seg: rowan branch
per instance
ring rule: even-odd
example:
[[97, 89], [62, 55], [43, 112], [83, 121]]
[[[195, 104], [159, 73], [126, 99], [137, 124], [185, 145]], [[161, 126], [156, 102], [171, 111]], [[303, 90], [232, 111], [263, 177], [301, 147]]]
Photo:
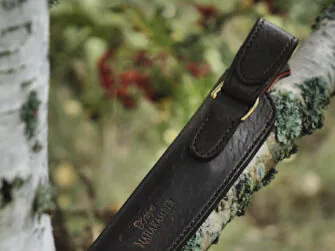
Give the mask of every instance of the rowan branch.
[[313, 132], [323, 126], [323, 110], [328, 105], [329, 101], [335, 90], [335, 4], [327, 9], [317, 20], [312, 33], [301, 45], [289, 62], [293, 75], [278, 82], [272, 90], [271, 95], [276, 104], [277, 114], [275, 129], [271, 134], [248, 166], [225, 197], [202, 225], [183, 249], [185, 251], [197, 251], [206, 250], [215, 242], [226, 225], [236, 216], [243, 215], [245, 207], [249, 204], [252, 194], [268, 184], [274, 177], [276, 164], [284, 158], [288, 157], [296, 151], [295, 140]]

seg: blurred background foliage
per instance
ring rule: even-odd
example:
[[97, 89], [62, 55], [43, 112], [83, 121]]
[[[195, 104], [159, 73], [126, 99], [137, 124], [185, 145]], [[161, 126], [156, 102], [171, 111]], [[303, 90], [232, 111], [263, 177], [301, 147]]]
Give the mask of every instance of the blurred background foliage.
[[[191, 116], [215, 82], [227, 67], [258, 16], [262, 16], [303, 40], [308, 36], [316, 16], [332, 1], [328, 0], [204, 0], [200, 1], [182, 0], [118, 0], [63, 0], [51, 9], [51, 83], [49, 113], [49, 160], [52, 181], [57, 189], [57, 210], [53, 218], [57, 248], [61, 251], [85, 251], [92, 242], [172, 141]], [[289, 160], [284, 161], [279, 168], [280, 174], [268, 188], [256, 194], [246, 216], [231, 223], [225, 230], [219, 242], [210, 250], [333, 250], [335, 245], [335, 205], [333, 184], [335, 180], [335, 158], [332, 153], [335, 142], [335, 128], [331, 127], [335, 119], [335, 108], [328, 110], [325, 128], [300, 142], [300, 151]]]

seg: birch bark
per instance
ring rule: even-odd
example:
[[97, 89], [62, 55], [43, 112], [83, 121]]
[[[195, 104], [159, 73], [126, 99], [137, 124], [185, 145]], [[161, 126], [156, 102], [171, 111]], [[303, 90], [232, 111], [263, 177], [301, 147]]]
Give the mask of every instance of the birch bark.
[[47, 113], [49, 70], [48, 54], [49, 34], [49, 17], [47, 0], [0, 0], [0, 132], [0, 251], [54, 251], [54, 246], [50, 218], [47, 214], [37, 215], [36, 203], [38, 191], [43, 185], [48, 183], [47, 138]]

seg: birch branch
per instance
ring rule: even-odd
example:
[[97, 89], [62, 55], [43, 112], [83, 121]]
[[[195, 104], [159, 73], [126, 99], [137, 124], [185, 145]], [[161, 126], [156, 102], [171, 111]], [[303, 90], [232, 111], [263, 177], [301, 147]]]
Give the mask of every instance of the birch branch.
[[244, 214], [244, 210], [250, 201], [252, 194], [256, 191], [265, 186], [273, 179], [277, 163], [284, 158], [288, 157], [296, 151], [295, 140], [305, 135], [310, 134], [323, 126], [323, 115], [322, 111], [328, 103], [335, 89], [335, 4], [327, 9], [317, 20], [314, 30], [311, 34], [301, 45], [289, 62], [292, 70], [292, 75], [282, 80], [276, 84], [271, 93], [276, 105], [277, 111], [277, 115], [275, 129], [228, 193], [221, 201], [216, 209], [210, 215], [183, 249], [185, 251], [196, 251], [207, 250], [217, 239], [224, 228], [235, 216], [239, 216]]

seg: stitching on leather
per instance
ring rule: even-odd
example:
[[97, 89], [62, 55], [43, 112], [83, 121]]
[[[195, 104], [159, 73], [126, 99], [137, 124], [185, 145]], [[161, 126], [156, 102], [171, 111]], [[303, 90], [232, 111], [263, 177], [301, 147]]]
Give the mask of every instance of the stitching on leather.
[[[200, 151], [200, 150], [197, 146], [198, 140], [199, 142], [199, 137], [201, 133], [204, 129], [208, 121], [211, 114], [206, 117], [206, 119], [202, 124], [193, 141], [192, 146], [193, 147], [195, 152], [202, 157], [206, 158], [210, 156], [213, 152], [217, 151], [218, 148], [227, 135], [228, 135], [233, 127], [234, 119], [231, 123], [228, 129], [227, 130], [217, 143], [211, 148], [207, 151]], [[295, 38], [291, 38], [286, 44], [279, 55], [278, 55], [276, 59], [265, 71], [264, 75], [277, 64], [277, 63], [283, 56], [283, 55], [287, 53], [287, 51], [293, 42]], [[264, 24], [264, 19], [256, 29], [253, 34], [247, 46], [245, 51], [242, 56], [241, 61], [242, 62], [244, 58], [247, 54], [247, 52], [250, 48], [257, 34], [263, 26]], [[264, 86], [260, 86], [254, 91], [257, 92]], [[244, 77], [244, 72], [242, 67], [241, 70]]]
[[210, 111], [204, 122], [202, 124], [200, 128], [196, 134], [192, 144], [192, 146], [197, 154], [198, 154], [202, 157], [209, 157], [212, 153], [216, 151], [222, 142], [231, 131], [233, 127], [233, 125], [236, 120], [232, 120], [228, 128], [224, 134], [216, 144], [207, 151], [200, 151], [199, 147], [197, 145], [200, 135], [205, 128], [209, 120], [209, 119], [212, 115], [212, 111]]
[[[246, 55], [253, 43], [255, 38], [258, 33], [263, 27], [265, 21], [264, 18], [258, 26], [257, 26], [250, 39], [242, 55], [241, 54], [241, 58], [240, 62], [241, 62], [239, 65], [242, 63]], [[244, 77], [244, 72], [241, 66], [241, 70], [243, 74]]]
[[217, 150], [219, 146], [227, 135], [228, 135], [233, 127], [234, 120], [232, 120], [230, 126], [229, 124], [228, 128], [224, 134], [216, 144], [208, 151], [200, 151], [200, 150], [197, 143], [199, 142], [200, 135], [205, 128], [207, 123], [208, 123], [209, 119], [212, 115], [212, 111], [211, 109], [206, 118], [201, 125], [195, 136], [193, 141], [192, 142], [192, 147], [195, 153], [201, 157], [204, 158], [208, 158], [213, 152]]
[[213, 202], [226, 186], [227, 181], [233, 176], [235, 172], [233, 171], [240, 169], [242, 164], [248, 156], [255, 145], [258, 141], [268, 130], [273, 120], [274, 116], [274, 109], [272, 104], [269, 99], [270, 98], [266, 96], [266, 101], [269, 105], [271, 113], [270, 118], [262, 131], [253, 142], [251, 146], [248, 150], [243, 156], [235, 167], [230, 172], [227, 177], [206, 203], [205, 205], [200, 211], [194, 219], [187, 225], [179, 236], [172, 244], [169, 249], [169, 251], [175, 251], [176, 246], [178, 245], [180, 241], [185, 235], [193, 226], [206, 212]]
[[[275, 64], [279, 59], [280, 58], [286, 53], [287, 53], [288, 48], [289, 48], [292, 43], [294, 39], [292, 38], [286, 45], [285, 47], [281, 52], [278, 58], [275, 63], [272, 64]], [[264, 86], [260, 86], [254, 91], [257, 92]]]
[[[247, 77], [243, 68], [241, 65], [244, 59], [248, 53], [250, 48], [252, 45], [257, 34], [263, 26], [264, 24], [264, 20], [261, 21], [263, 21], [258, 28], [259, 29], [256, 29], [254, 34], [253, 34], [251, 39], [246, 47], [245, 51], [244, 52], [241, 57], [240, 64], [241, 74], [242, 72], [243, 77], [249, 80], [254, 80], [256, 79]], [[277, 63], [287, 51], [294, 39], [295, 38], [291, 38], [286, 44], [284, 48], [282, 49], [280, 53], [272, 63], [270, 66], [268, 66], [264, 72], [263, 76], [267, 74]]]
[[199, 141], [199, 136], [202, 132], [204, 129], [206, 125], [209, 120], [209, 119], [212, 115], [212, 111], [210, 111], [203, 122], [202, 123], [199, 129], [196, 134], [194, 139], [192, 143], [192, 147], [193, 147], [195, 152], [200, 155], [203, 156], [201, 155], [205, 152], [202, 152], [198, 151], [198, 147], [196, 146], [198, 141]]

